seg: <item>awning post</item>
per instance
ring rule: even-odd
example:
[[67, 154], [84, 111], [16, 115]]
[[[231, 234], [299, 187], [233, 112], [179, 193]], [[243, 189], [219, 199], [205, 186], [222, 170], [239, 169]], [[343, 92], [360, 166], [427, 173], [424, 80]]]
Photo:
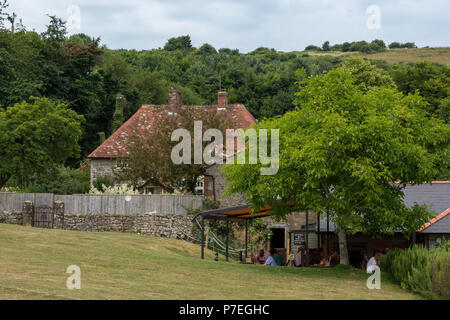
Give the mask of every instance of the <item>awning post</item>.
[[204, 218], [202, 215], [201, 224], [201, 259], [204, 259], [204, 237], [205, 237], [204, 233], [205, 229], [204, 224]]
[[309, 236], [309, 230], [308, 226], [309, 222], [309, 210], [307, 210], [306, 213], [306, 218], [305, 235], [305, 247], [306, 257], [305, 266], [309, 266], [309, 251], [308, 253], [309, 245], [309, 240], [308, 242]]
[[308, 239], [309, 241], [308, 237], [309, 238], [308, 234], [309, 230], [308, 226], [309, 222], [309, 210], [307, 210], [306, 213], [306, 220], [305, 235], [306, 233], [305, 238], [305, 247], [307, 251], [309, 247]]
[[327, 237], [326, 235], [327, 243], [327, 253], [329, 254], [330, 251], [328, 250], [330, 250], [329, 245], [329, 215], [327, 211], [326, 215], [327, 213]]
[[226, 261], [228, 261], [229, 255], [229, 220], [227, 216], [226, 225]]
[[245, 220], [245, 262], [247, 262], [248, 252], [248, 220]]
[[321, 214], [317, 213], [317, 238], [318, 248], [322, 247], [321, 246], [320, 239], [320, 215]]

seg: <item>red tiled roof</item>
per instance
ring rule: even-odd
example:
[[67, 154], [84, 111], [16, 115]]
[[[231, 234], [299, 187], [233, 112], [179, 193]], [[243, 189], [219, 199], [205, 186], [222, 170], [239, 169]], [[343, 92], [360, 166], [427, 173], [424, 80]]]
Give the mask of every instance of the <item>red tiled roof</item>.
[[449, 208], [434, 218], [432, 219], [428, 222], [423, 225], [417, 232], [420, 232], [424, 230], [433, 224], [437, 222], [445, 217], [449, 214], [450, 214], [450, 208]]
[[[127, 149], [129, 137], [136, 135], [145, 136], [152, 128], [152, 124], [170, 111], [169, 105], [144, 105], [107, 139], [88, 156], [88, 158], [116, 158], [125, 157], [128, 153]], [[226, 113], [226, 117], [233, 123], [235, 129], [240, 128], [247, 129], [257, 122], [243, 104], [230, 104], [223, 108], [219, 108], [218, 105], [204, 106], [188, 106], [184, 105], [180, 108], [188, 108], [193, 110], [194, 113], [196, 108], [215, 108], [219, 114], [222, 112]]]

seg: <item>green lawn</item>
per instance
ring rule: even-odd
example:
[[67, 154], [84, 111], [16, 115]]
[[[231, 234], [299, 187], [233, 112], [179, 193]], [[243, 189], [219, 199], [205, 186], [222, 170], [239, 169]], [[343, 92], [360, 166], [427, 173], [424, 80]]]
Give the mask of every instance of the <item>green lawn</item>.
[[[318, 269], [241, 265], [237, 263], [214, 262], [212, 252], [207, 252], [204, 262], [199, 258], [200, 252], [199, 246], [183, 241], [151, 237], [143, 235], [122, 233], [94, 233], [43, 229], [11, 225], [0, 224], [0, 299], [416, 299], [421, 298], [402, 289], [382, 275], [382, 287], [379, 291], [366, 289], [367, 274], [359, 270], [341, 269]], [[81, 269], [81, 290], [66, 289], [66, 268], [70, 265], [78, 265]]]

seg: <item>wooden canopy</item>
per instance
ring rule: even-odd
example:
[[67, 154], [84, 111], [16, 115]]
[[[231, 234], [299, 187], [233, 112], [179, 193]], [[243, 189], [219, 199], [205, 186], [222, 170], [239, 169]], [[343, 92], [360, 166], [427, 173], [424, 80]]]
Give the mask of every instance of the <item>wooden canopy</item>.
[[[204, 249], [205, 245], [204, 240], [205, 236], [204, 235], [205, 231], [204, 222], [205, 219], [218, 220], [223, 220], [227, 222], [226, 241], [226, 259], [228, 262], [229, 223], [230, 221], [235, 222], [245, 222], [245, 257], [247, 256], [248, 246], [248, 220], [269, 216], [272, 209], [272, 207], [268, 205], [263, 206], [263, 207], [255, 212], [253, 212], [251, 205], [242, 205], [238, 206], [209, 210], [199, 213], [194, 216], [193, 220], [200, 216], [201, 218], [201, 229], [202, 233], [201, 248], [201, 258], [204, 259]], [[294, 207], [294, 202], [289, 200], [286, 204], [291, 207]]]

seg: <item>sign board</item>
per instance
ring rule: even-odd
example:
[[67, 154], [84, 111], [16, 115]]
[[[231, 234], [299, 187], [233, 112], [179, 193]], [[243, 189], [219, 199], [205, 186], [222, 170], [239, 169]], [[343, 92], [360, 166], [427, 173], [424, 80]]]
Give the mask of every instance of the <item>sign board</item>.
[[293, 245], [296, 246], [301, 246], [305, 245], [305, 234], [303, 233], [293, 233]]

